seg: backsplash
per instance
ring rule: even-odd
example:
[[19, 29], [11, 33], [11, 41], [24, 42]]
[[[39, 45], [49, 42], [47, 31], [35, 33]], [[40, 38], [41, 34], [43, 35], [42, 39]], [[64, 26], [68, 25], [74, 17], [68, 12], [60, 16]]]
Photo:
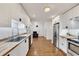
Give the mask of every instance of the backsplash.
[[11, 25], [13, 33], [12, 31], [12, 35], [18, 35], [24, 33], [28, 32], [26, 31], [26, 27], [24, 23], [19, 21], [17, 21], [14, 19], [12, 19]]
[[60, 35], [66, 35], [68, 31], [67, 29], [63, 29], [60, 31]]
[[0, 27], [0, 40], [4, 39], [5, 38], [13, 36], [12, 35], [12, 29], [9, 27]]
[[68, 32], [70, 32], [70, 34], [77, 36], [79, 35], [79, 29], [72, 29]]
[[62, 29], [60, 33], [60, 35], [66, 35], [67, 31], [68, 32], [73, 35], [76, 36], [78, 36], [79, 34], [79, 29], [70, 29], [69, 31], [66, 29]]
[[31, 28], [29, 27], [26, 28], [25, 24], [24, 24], [21, 22], [15, 21], [17, 20], [12, 20], [11, 25], [11, 27], [0, 27], [0, 40], [4, 40], [2, 39], [7, 38], [13, 36], [19, 35], [25, 33], [29, 34], [31, 32]]

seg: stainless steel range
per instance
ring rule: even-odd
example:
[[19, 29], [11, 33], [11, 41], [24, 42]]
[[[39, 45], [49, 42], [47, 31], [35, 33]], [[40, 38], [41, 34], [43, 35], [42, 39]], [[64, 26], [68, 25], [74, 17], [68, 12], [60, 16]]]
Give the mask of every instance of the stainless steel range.
[[68, 54], [66, 55], [71, 56], [78, 56], [79, 54], [79, 40], [77, 39], [72, 40], [68, 39]]

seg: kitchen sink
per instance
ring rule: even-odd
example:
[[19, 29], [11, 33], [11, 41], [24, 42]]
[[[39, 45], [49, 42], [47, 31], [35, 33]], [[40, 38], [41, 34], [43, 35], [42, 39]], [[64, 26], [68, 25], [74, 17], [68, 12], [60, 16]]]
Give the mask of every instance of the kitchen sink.
[[14, 39], [9, 40], [8, 42], [18, 42], [26, 37], [27, 36], [21, 36], [23, 37], [18, 37]]

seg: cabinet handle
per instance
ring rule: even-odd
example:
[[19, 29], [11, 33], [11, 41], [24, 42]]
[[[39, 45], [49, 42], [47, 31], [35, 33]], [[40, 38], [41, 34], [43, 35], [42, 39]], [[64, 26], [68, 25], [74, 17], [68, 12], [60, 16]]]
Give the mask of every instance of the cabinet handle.
[[26, 44], [26, 39], [25, 42]]

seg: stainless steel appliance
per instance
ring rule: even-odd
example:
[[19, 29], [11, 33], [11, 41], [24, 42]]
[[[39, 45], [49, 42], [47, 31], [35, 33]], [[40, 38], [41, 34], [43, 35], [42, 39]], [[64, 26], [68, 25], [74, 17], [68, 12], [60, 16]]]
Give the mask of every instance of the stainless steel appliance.
[[55, 23], [53, 27], [53, 42], [54, 46], [58, 48], [59, 46], [59, 22], [57, 23]]
[[79, 41], [73, 40], [68, 40], [68, 54], [66, 55], [74, 56], [78, 56], [79, 54]]

